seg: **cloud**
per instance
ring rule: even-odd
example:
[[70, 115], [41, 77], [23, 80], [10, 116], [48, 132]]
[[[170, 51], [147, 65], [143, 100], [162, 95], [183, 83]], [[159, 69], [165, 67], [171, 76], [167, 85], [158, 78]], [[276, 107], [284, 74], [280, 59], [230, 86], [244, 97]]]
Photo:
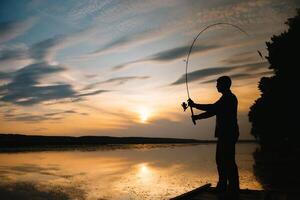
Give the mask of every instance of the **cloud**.
[[10, 121], [18, 121], [27, 122], [31, 123], [44, 121], [49, 120], [58, 120], [63, 118], [59, 117], [49, 117], [41, 115], [25, 114], [20, 114], [22, 115], [6, 116], [5, 115], [5, 120]]
[[[97, 34], [97, 40], [102, 39], [101, 47], [95, 50], [74, 59], [82, 59], [97, 56], [108, 53], [123, 51], [130, 47], [135, 47], [142, 44], [159, 39], [169, 34], [171, 28], [174, 32], [175, 26], [170, 27], [169, 23], [167, 24], [160, 20], [155, 21], [155, 24], [148, 21], [153, 12], [164, 7], [171, 7], [179, 3], [171, 0], [162, 2], [158, 0], [155, 0], [150, 2], [144, 2], [146, 1], [132, 3], [124, 1], [117, 2], [115, 1], [91, 2], [87, 3], [78, 3], [70, 11], [68, 16], [76, 20], [86, 18], [92, 18], [93, 23], [102, 25], [101, 30]], [[98, 37], [99, 33], [103, 34], [102, 38]], [[151, 15], [145, 18], [144, 13]], [[168, 24], [169, 29], [165, 29]], [[108, 39], [103, 39], [105, 37]]]
[[89, 1], [88, 3], [85, 1], [80, 1], [76, 3], [70, 11], [69, 11], [67, 15], [68, 17], [69, 18], [74, 21], [77, 21], [81, 19], [95, 14], [100, 11], [104, 11], [103, 7], [107, 8], [105, 10], [110, 7], [113, 2], [109, 0], [105, 0], [103, 1]]
[[[136, 38], [131, 35], [126, 35], [124, 36], [119, 38], [108, 43], [101, 48], [87, 55], [93, 55], [98, 56], [105, 53], [113, 52], [115, 50], [123, 47], [123, 48], [128, 45], [137, 40], [136, 39]], [[135, 36], [138, 34], [134, 34]]]
[[254, 62], [258, 60], [261, 60], [261, 58], [258, 53], [257, 51], [249, 51], [245, 52], [233, 55], [230, 57], [221, 61], [223, 63], [227, 65], [231, 65], [245, 63], [250, 63]]
[[31, 46], [31, 47], [29, 50], [29, 54], [31, 58], [37, 61], [43, 61], [48, 60], [48, 58], [51, 54], [53, 49], [63, 42], [64, 41], [64, 37], [62, 36], [55, 36], [57, 37], [50, 38], [37, 43]]
[[[105, 44], [96, 50], [82, 56], [82, 58], [103, 55], [101, 54], [114, 52], [123, 51], [130, 47], [135, 47], [142, 44], [156, 40], [158, 40], [168, 36], [172, 37], [175, 34], [181, 34], [180, 31], [189, 29], [191, 23], [186, 22], [193, 20], [194, 16], [185, 12], [182, 13], [178, 7], [186, 7], [187, 5], [195, 9], [195, 6], [199, 6], [203, 7], [203, 4], [193, 5], [185, 2], [175, 1], [166, 1], [162, 2], [158, 0], [149, 2], [141, 2], [127, 5], [123, 5], [127, 9], [122, 9], [122, 4], [128, 4], [128, 2], [120, 2], [116, 5], [111, 5], [110, 7], [106, 7], [105, 11], [100, 11], [96, 19], [98, 19], [98, 23], [108, 20], [110, 21], [115, 18], [114, 22], [109, 22], [116, 27], [121, 27], [123, 22], [125, 25], [129, 22], [137, 19], [137, 16], [140, 16], [134, 26], [130, 27], [125, 30], [119, 30], [121, 36], [119, 35], [111, 41]], [[177, 14], [168, 11], [168, 13], [158, 20], [158, 16], [161, 14], [160, 11], [163, 7], [176, 9], [180, 12]], [[151, 12], [147, 17], [143, 16], [143, 12]], [[192, 28], [198, 30], [199, 26], [198, 25]], [[83, 8], [88, 6], [81, 5], [82, 9]], [[109, 16], [106, 14], [112, 12]], [[131, 13], [128, 9], [132, 9]], [[157, 17], [154, 13], [158, 13]], [[154, 24], [152, 20], [156, 20]], [[108, 24], [108, 21], [103, 24]], [[138, 30], [134, 28], [139, 27]], [[112, 32], [119, 32], [115, 30]], [[129, 17], [133, 15], [135, 17]], [[126, 14], [126, 16], [122, 15]]]
[[97, 90], [95, 91], [86, 93], [78, 94], [77, 97], [89, 96], [93, 95], [102, 94], [100, 93], [110, 92], [110, 90]]
[[[122, 64], [113, 67], [113, 71], [120, 70], [129, 66], [130, 65], [138, 63], [150, 61], [165, 62], [173, 61], [181, 58], [185, 58], [187, 56], [190, 46], [191, 45], [184, 45], [186, 46], [182, 46], [173, 48], [163, 51], [157, 53], [138, 60], [132, 61]], [[211, 50], [216, 49], [221, 47], [217, 45], [199, 45], [193, 47], [193, 52], [192, 50], [191, 54], [204, 53]]]
[[16, 113], [9, 111], [4, 112], [4, 116], [5, 120], [10, 121], [19, 121], [32, 123], [44, 121], [54, 120], [61, 119], [67, 116], [67, 115], [74, 114], [86, 115], [86, 113], [78, 113], [77, 111], [71, 110], [64, 110], [66, 111], [48, 112], [50, 113], [40, 114], [21, 113]]
[[1, 93], [0, 101], [8, 102], [19, 105], [27, 106], [36, 104], [52, 100], [58, 100], [68, 98], [80, 99], [80, 97], [94, 95], [102, 93], [107, 91], [102, 90], [94, 91], [89, 93], [81, 94], [74, 90], [72, 86], [66, 83], [60, 83], [41, 86], [39, 81], [46, 77], [66, 70], [61, 66], [55, 65], [57, 66], [50, 65], [44, 62], [37, 63], [31, 64], [14, 72], [10, 73], [2, 73], [2, 78], [12, 77], [12, 80], [8, 84], [0, 86], [0, 95]]
[[0, 80], [6, 80], [12, 78], [12, 74], [11, 73], [3, 72], [0, 71]]
[[85, 77], [89, 79], [91, 79], [97, 77], [99, 75], [93, 74], [86, 74]]
[[[246, 73], [240, 73], [236, 74], [230, 75], [231, 79], [242, 79], [249, 78], [253, 75], [252, 74]], [[203, 84], [216, 83], [217, 79], [212, 79], [205, 81], [201, 82], [201, 84]]]
[[[190, 46], [180, 46], [182, 47], [178, 47], [164, 51], [158, 53], [148, 57], [146, 60], [161, 61], [170, 61], [181, 58], [187, 56]], [[192, 54], [198, 53], [201, 52], [205, 52], [214, 49], [218, 48], [220, 46], [214, 45], [206, 45], [208, 46], [202, 45], [198, 45], [193, 48]]]
[[162, 37], [163, 36], [165, 36], [169, 33], [162, 33], [160, 32], [156, 29], [152, 29], [150, 30], [146, 30], [124, 35], [106, 44], [102, 47], [101, 48], [87, 54], [81, 57], [88, 57], [99, 56], [104, 54], [122, 51], [124, 51], [130, 47], [135, 47], [142, 44], [156, 40]]
[[[231, 79], [236, 80], [241, 80], [241, 79], [243, 80], [253, 78], [261, 77], [265, 76], [269, 76], [273, 74], [273, 72], [271, 71], [267, 71], [263, 72], [257, 73], [250, 74], [252, 73], [238, 73], [230, 75]], [[216, 79], [212, 79], [205, 81], [201, 82], [201, 84], [203, 84], [216, 83]]]
[[[213, 5], [205, 5], [200, 1], [196, 2], [186, 1], [173, 1], [163, 2], [159, 1], [143, 2], [132, 4], [127, 2], [94, 2], [89, 4], [81, 3], [74, 6], [75, 9], [70, 9], [71, 13], [78, 13], [83, 18], [92, 16], [96, 23], [105, 25], [101, 30], [108, 30], [102, 32], [103, 37], [100, 48], [84, 55], [74, 57], [73, 59], [81, 59], [98, 56], [104, 53], [122, 51], [126, 50], [130, 51], [129, 47], [134, 47], [149, 41], [158, 40], [174, 37], [174, 35], [187, 34], [191, 37], [199, 31], [199, 28], [209, 24], [222, 21], [236, 24], [247, 30], [251, 36], [259, 36], [265, 41], [267, 32], [268, 36], [275, 31], [274, 27], [278, 30], [282, 30], [282, 26], [275, 26], [280, 22], [290, 16], [294, 10], [293, 5], [295, 3], [290, 2], [285, 4], [279, 1], [261, 0], [263, 1], [230, 1], [214, 3]], [[232, 31], [228, 37], [220, 37], [211, 33], [208, 34], [208, 38], [217, 39], [221, 43], [236, 37], [241, 38], [240, 33], [235, 35]], [[128, 28], [125, 30], [117, 30], [121, 23], [126, 24], [127, 21], [131, 21], [139, 17], [139, 20], [134, 27]], [[167, 11], [160, 20], [155, 20], [160, 16], [162, 7], [163, 8], [174, 8], [175, 12], [171, 12]], [[115, 71], [121, 69], [137, 62], [130, 62], [113, 67]], [[143, 16], [144, 12], [150, 12], [149, 15]], [[197, 16], [199, 20], [195, 20], [195, 12]], [[191, 12], [185, 12], [186, 8]], [[108, 27], [114, 27], [114, 29], [106, 28]], [[124, 5], [127, 9], [122, 9]], [[113, 40], [107, 43], [111, 39]]]
[[[150, 78], [149, 76], [127, 76], [123, 77], [119, 77], [113, 78], [103, 81], [96, 82], [88, 85], [83, 89], [86, 90], [91, 89], [99, 85], [107, 83], [112, 83], [118, 85], [124, 84], [130, 81], [138, 80], [142, 80]], [[0, 76], [1, 78], [1, 73]]]
[[13, 46], [9, 46], [11, 47], [3, 46], [0, 50], [0, 61], [15, 60], [19, 60], [26, 59], [28, 56], [28, 47], [27, 49], [25, 45], [17, 45]]
[[144, 59], [139, 59], [141, 60], [132, 61], [118, 65], [115, 66], [111, 69], [114, 71], [122, 70], [123, 69], [128, 67], [133, 64], [139, 63], [144, 61]]
[[[261, 62], [257, 63], [254, 63], [242, 65], [229, 66], [217, 67], [207, 68], [199, 70], [198, 70], [188, 73], [188, 81], [191, 82], [201, 80], [210, 77], [210, 76], [219, 75], [226, 73], [232, 72], [236, 70], [243, 70], [244, 72], [248, 72], [255, 71], [259, 69], [265, 68], [267, 63], [265, 62]], [[172, 85], [177, 85], [185, 83], [186, 79], [186, 74], [183, 74], [180, 78], [171, 84]]]
[[76, 20], [90, 16], [96, 16], [106, 22], [109, 23], [123, 19], [129, 15], [137, 14], [142, 15], [150, 12], [158, 8], [167, 7], [173, 5], [174, 1], [172, 0], [160, 1], [162, 0], [142, 1], [136, 1], [133, 3], [129, 1], [116, 1], [110, 0], [96, 1], [92, 0], [87, 3], [86, 1], [79, 2], [71, 9], [69, 13], [69, 17]]
[[52, 38], [46, 39], [36, 43], [29, 47], [27, 47], [24, 45], [3, 46], [0, 50], [0, 62], [7, 61], [14, 61], [18, 60], [31, 59], [35, 62], [42, 62], [46, 61], [49, 62], [53, 60], [54, 51], [59, 48], [60, 45], [65, 41], [65, 37], [63, 36], [57, 36]]
[[120, 77], [112, 78], [102, 82], [103, 83], [117, 83], [115, 84], [119, 85], [123, 84], [129, 81], [138, 80], [142, 80], [150, 78], [149, 76], [129, 76], [125, 77]]
[[39, 79], [40, 79], [46, 75], [64, 71], [66, 69], [61, 66], [55, 65], [57, 66], [51, 65], [47, 64], [49, 63], [43, 62], [39, 62], [41, 63], [36, 63], [28, 65], [12, 73], [13, 79], [12, 84], [19, 87], [20, 85], [20, 87], [24, 84], [37, 84]]
[[[216, 67], [214, 68], [208, 68], [195, 71], [188, 73], [188, 81], [191, 82], [198, 80], [214, 75], [216, 75], [228, 72], [233, 70], [235, 68], [233, 67]], [[186, 75], [184, 74], [176, 81], [171, 84], [172, 85], [177, 85], [182, 84], [186, 82]]]
[[[210, 23], [218, 21], [225, 21], [230, 22], [241, 25], [246, 25], [255, 24], [253, 25], [270, 23], [278, 21], [281, 16], [279, 14], [283, 13], [276, 13], [277, 7], [285, 8], [282, 10], [287, 10], [291, 9], [290, 4], [284, 4], [280, 1], [266, 0], [261, 0], [259, 1], [247, 1], [241, 2], [235, 3], [237, 2], [223, 4], [210, 8], [201, 9], [197, 14], [198, 18], [203, 22]], [[265, 15], [268, 14], [268, 17]]]
[[3, 89], [7, 91], [3, 94], [5, 95], [0, 98], [1, 101], [13, 103], [19, 105], [28, 106], [44, 102], [44, 101], [57, 100], [67, 98], [71, 98], [75, 97], [76, 93], [72, 88], [71, 85], [65, 84], [46, 86], [36, 86], [28, 84], [29, 85], [24, 86], [20, 86], [20, 83], [16, 82], [11, 83], [13, 84], [9, 84], [3, 88], [0, 89], [0, 90]]
[[10, 60], [11, 59], [15, 60], [29, 58], [34, 62], [14, 72], [0, 72], [0, 80], [10, 80], [12, 81], [4, 85], [0, 86], [0, 101], [13, 103], [18, 105], [29, 106], [47, 101], [71, 98], [73, 102], [76, 101], [83, 100], [83, 97], [99, 94], [108, 91], [106, 90], [102, 90], [92, 91], [88, 93], [82, 93], [75, 91], [71, 85], [67, 83], [60, 83], [44, 85], [40, 86], [40, 80], [54, 74], [66, 71], [64, 67], [57, 65], [50, 65], [49, 63], [52, 59], [52, 55], [57, 48], [68, 39], [64, 36], [58, 36], [37, 42], [28, 48], [21, 46], [6, 47], [1, 49], [0, 53], [0, 61]]
[[0, 43], [2, 43], [10, 40], [22, 34], [32, 27], [36, 20], [35, 18], [30, 18], [26, 20], [15, 21], [11, 21], [1, 22], [0, 25]]

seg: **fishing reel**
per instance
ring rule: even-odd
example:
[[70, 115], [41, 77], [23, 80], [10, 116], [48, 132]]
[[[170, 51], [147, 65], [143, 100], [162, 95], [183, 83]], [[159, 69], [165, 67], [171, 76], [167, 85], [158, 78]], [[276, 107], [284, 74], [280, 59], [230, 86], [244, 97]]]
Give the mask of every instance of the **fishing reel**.
[[186, 111], [189, 106], [191, 111], [192, 117], [192, 121], [195, 126], [196, 124], [196, 122], [193, 117], [194, 115], [193, 108], [190, 106], [185, 102], [184, 101], [181, 105], [184, 111]]
[[184, 111], [186, 111], [187, 107], [188, 109], [188, 104], [185, 102], [184, 101], [181, 105]]

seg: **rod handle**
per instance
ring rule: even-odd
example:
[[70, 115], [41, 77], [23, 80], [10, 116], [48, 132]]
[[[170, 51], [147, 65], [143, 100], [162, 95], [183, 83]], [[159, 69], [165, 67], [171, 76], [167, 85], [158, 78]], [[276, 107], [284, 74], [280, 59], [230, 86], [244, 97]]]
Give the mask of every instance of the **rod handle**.
[[[194, 116], [193, 108], [190, 106], [190, 108], [192, 116]], [[194, 118], [192, 118], [192, 121], [195, 126], [196, 124], [196, 120], [195, 122]]]

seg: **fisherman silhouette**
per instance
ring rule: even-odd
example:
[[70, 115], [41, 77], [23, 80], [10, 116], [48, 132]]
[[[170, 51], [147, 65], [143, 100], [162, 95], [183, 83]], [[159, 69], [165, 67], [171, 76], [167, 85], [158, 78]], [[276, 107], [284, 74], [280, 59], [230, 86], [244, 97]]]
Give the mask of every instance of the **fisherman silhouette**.
[[222, 93], [221, 97], [218, 101], [213, 104], [199, 104], [195, 103], [190, 99], [188, 100], [189, 106], [193, 107], [200, 110], [207, 111], [205, 112], [191, 117], [195, 120], [205, 119], [211, 117], [216, 116], [216, 120], [215, 137], [217, 137], [216, 158], [217, 169], [218, 169], [219, 180], [216, 188], [219, 193], [238, 194], [239, 188], [239, 184], [238, 169], [235, 160], [235, 145], [238, 139], [239, 135], [239, 130], [237, 120], [237, 108], [238, 102], [236, 96], [232, 93], [230, 89], [231, 85], [231, 78], [227, 76], [223, 76], [217, 79], [217, 85], [216, 85], [218, 92]]

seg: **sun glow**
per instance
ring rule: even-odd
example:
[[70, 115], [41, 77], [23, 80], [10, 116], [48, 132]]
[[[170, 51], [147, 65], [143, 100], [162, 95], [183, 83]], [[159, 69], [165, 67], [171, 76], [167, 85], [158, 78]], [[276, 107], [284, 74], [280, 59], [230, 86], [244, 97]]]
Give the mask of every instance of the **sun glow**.
[[140, 173], [144, 175], [147, 174], [151, 173], [150, 172], [149, 168], [148, 168], [147, 164], [144, 163], [140, 165]]
[[154, 174], [150, 167], [149, 167], [147, 163], [142, 163], [140, 164], [139, 164], [138, 168], [138, 172], [137, 174], [141, 181], [145, 182], [143, 183], [151, 181], [154, 177]]
[[141, 123], [145, 123], [147, 122], [149, 118], [151, 113], [149, 109], [145, 107], [140, 107], [139, 109], [139, 113], [140, 121]]

